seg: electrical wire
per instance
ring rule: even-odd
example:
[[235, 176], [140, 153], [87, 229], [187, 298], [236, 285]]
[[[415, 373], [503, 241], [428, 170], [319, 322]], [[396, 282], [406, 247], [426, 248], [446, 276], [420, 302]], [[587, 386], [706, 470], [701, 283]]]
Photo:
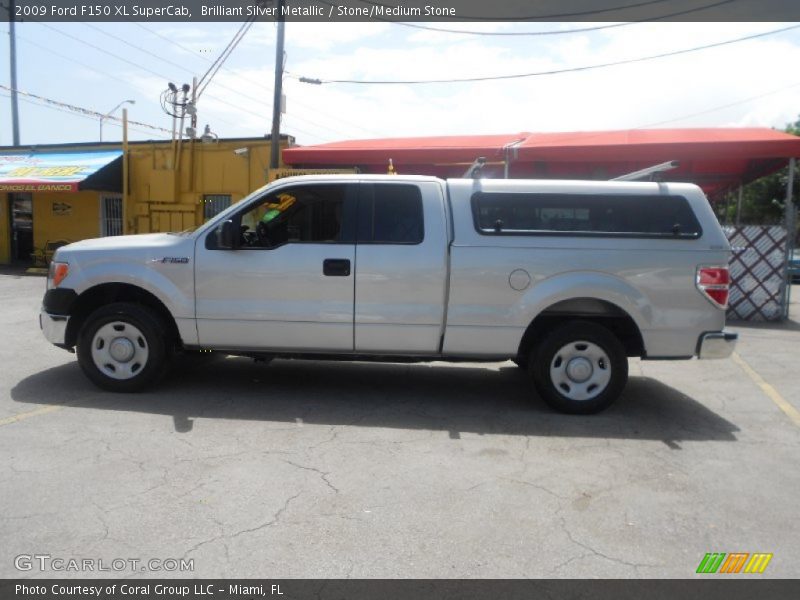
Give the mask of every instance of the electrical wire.
[[[22, 41], [50, 54], [54, 55], [63, 60], [74, 63], [91, 71], [109, 78], [124, 84], [130, 89], [135, 91], [139, 98], [142, 98], [142, 94], [129, 80], [101, 70], [96, 67], [66, 55], [63, 51], [56, 51], [23, 36], [17, 34], [17, 38]], [[221, 117], [214, 117], [220, 121], [233, 126], [237, 124]], [[158, 76], [163, 79], [169, 79], [162, 76]]]
[[584, 71], [636, 63], [691, 53], [776, 34], [800, 28], [800, 25], [794, 25], [774, 30], [696, 47], [630, 59], [605, 63], [545, 71], [491, 76], [484, 76], [461, 78], [417, 80], [365, 80], [309, 78], [290, 75], [302, 81], [317, 84], [329, 84], [333, 83], [342, 84], [367, 85], [408, 85], [454, 83], [478, 82], [517, 79]]
[[[170, 80], [171, 78], [146, 68], [135, 62], [131, 61], [52, 26], [46, 26], [50, 29], [60, 34], [124, 62], [135, 67], [143, 70], [162, 79]], [[85, 23], [84, 24], [96, 30], [104, 35], [160, 60], [166, 63], [181, 69], [186, 69], [186, 67], [162, 57], [123, 39], [112, 35], [95, 26]], [[211, 94], [206, 94], [206, 98], [215, 100], [237, 110], [246, 112], [260, 118], [264, 118], [263, 114], [258, 113]], [[305, 117], [298, 117], [297, 118], [309, 124], [341, 135], [343, 131], [334, 129]], [[241, 97], [260, 103], [262, 100], [242, 93], [225, 86], [219, 86]], [[134, 22], [147, 31], [174, 44], [182, 49], [195, 55], [192, 51], [176, 42], [172, 42], [167, 38]], [[30, 40], [26, 41], [61, 57], [62, 53], [52, 51]], [[220, 117], [215, 117], [215, 119], [233, 126], [237, 124]], [[317, 134], [310, 134], [298, 127], [294, 127], [298, 131], [317, 137]], [[117, 80], [122, 81], [130, 86], [130, 83], [120, 78], [108, 75]], [[82, 63], [77, 63], [88, 68], [97, 70]], [[240, 76], [228, 69], [224, 69], [236, 76]], [[212, 60], [197, 56], [210, 62]]]
[[[535, 21], [533, 20], [548, 21], [567, 20], [578, 17], [582, 17], [632, 9], [671, 1], [673, 0], [647, 0], [638, 3], [592, 10], [580, 11], [576, 12], [544, 15], [534, 15], [513, 17], [507, 16], [498, 17], [488, 16], [473, 16], [459, 15], [457, 20], [492, 21], [506, 21], [510, 20], [521, 21]], [[358, 0], [363, 4], [378, 6], [385, 8], [396, 8], [393, 6], [388, 6], [384, 4], [370, 0]], [[321, 0], [324, 3], [328, 3]]]
[[[70, 104], [21, 90], [12, 88], [0, 83], [0, 89], [1, 89], [43, 102], [49, 105], [56, 106], [86, 116], [93, 118], [123, 122], [122, 118], [106, 114], [79, 106]], [[164, 128], [137, 121], [128, 120], [129, 125], [144, 127], [148, 129], [170, 133], [170, 131]]]
[[252, 17], [243, 24], [223, 51], [205, 74], [198, 81], [197, 99], [202, 93], [213, 79], [216, 74], [235, 49], [252, 26], [256, 17]]
[[[65, 32], [45, 23], [38, 23], [60, 34], [112, 57], [153, 75], [161, 79], [169, 80], [170, 78], [154, 71], [137, 63], [122, 57], [96, 45], [70, 34]], [[263, 115], [232, 103], [226, 100], [215, 96], [207, 95], [206, 97], [213, 99], [219, 102], [241, 111], [246, 112], [259, 118], [263, 118]]]
[[[132, 24], [199, 59], [203, 60], [207, 62], [212, 62], [211, 58], [206, 58], [190, 48], [138, 22], [131, 21]], [[338, 122], [351, 127], [379, 137], [384, 134], [376, 132], [356, 123], [347, 121], [342, 119], [338, 116], [331, 115], [299, 100], [292, 101], [299, 106], [315, 112], [322, 116], [333, 118]], [[240, 79], [263, 89], [271, 95], [275, 92], [272, 87], [223, 66], [222, 70]], [[304, 116], [298, 118], [295, 114], [295, 117], [309, 124], [325, 129], [334, 133], [350, 135], [342, 130], [338, 130], [314, 121]], [[246, 95], [239, 94], [254, 101], [262, 101]]]
[[696, 117], [715, 112], [736, 106], [749, 103], [753, 101], [795, 88], [800, 86], [800, 82], [796, 82], [787, 86], [766, 92], [753, 96], [700, 111], [682, 116], [654, 122], [639, 126], [636, 129], [648, 128]]
[[[77, 113], [72, 111], [43, 103], [23, 97], [20, 100], [30, 105], [53, 110], [67, 114], [72, 116], [86, 119], [94, 121], [94, 117]], [[147, 135], [151, 132], [138, 128], [129, 126], [129, 131], [133, 131]], [[7, 98], [11, 98], [11, 94], [0, 93], [0, 97]], [[111, 125], [120, 126], [118, 123], [111, 123]]]
[[[422, 30], [452, 34], [492, 37], [511, 37], [542, 36], [563, 35], [604, 30], [659, 21], [698, 12], [737, 1], [738, 0], [721, 0], [712, 4], [640, 20], [566, 30], [527, 31], [523, 32], [486, 32], [433, 27], [405, 22], [387, 21], [395, 25]], [[329, 4], [323, 0], [319, 0], [325, 4]]]

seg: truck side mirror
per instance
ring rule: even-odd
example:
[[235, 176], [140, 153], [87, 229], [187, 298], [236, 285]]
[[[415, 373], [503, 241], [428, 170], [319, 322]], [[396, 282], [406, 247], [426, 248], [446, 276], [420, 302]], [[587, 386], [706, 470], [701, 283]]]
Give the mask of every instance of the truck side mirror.
[[217, 241], [217, 247], [221, 249], [235, 249], [238, 245], [238, 228], [231, 219], [222, 222], [216, 229]]

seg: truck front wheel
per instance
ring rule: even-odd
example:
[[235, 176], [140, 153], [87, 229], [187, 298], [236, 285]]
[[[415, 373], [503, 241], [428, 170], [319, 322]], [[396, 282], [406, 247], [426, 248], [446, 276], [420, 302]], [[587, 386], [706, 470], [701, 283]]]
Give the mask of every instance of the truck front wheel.
[[587, 414], [599, 412], [612, 404], [622, 392], [628, 377], [628, 360], [623, 345], [609, 330], [595, 323], [584, 321], [571, 321], [552, 331], [530, 354], [529, 370], [536, 388], [543, 399], [553, 408], [561, 412], [573, 414]]
[[163, 332], [166, 328], [156, 313], [147, 307], [132, 303], [114, 303], [98, 309], [88, 317], [79, 334], [77, 349], [78, 362], [86, 376], [99, 387], [113, 392], [137, 392], [157, 382], [166, 370], [168, 354], [167, 347]]

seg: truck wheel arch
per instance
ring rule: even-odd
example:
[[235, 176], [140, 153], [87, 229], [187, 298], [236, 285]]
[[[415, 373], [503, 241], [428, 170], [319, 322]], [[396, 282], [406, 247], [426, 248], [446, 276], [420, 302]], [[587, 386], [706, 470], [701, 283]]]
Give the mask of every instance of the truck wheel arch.
[[645, 355], [644, 344], [640, 329], [635, 320], [624, 310], [612, 302], [595, 298], [577, 297], [555, 302], [540, 312], [531, 322], [526, 329], [519, 344], [517, 359], [524, 360], [537, 343], [558, 327], [567, 322], [576, 320], [592, 322], [604, 327], [612, 332], [624, 346], [627, 356], [632, 357], [641, 357]]
[[65, 343], [66, 347], [73, 347], [77, 342], [78, 336], [83, 325], [90, 314], [100, 307], [115, 302], [132, 302], [146, 306], [156, 311], [167, 325], [166, 341], [178, 347], [181, 343], [177, 327], [174, 318], [163, 302], [151, 292], [132, 284], [117, 282], [96, 285], [82, 292], [75, 301], [72, 310], [66, 332]]

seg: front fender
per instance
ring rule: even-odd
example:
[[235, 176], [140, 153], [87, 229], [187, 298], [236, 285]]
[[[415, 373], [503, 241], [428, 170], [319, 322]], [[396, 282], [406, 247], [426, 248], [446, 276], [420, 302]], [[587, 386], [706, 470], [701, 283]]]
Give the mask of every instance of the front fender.
[[103, 284], [118, 283], [129, 284], [140, 288], [150, 293], [161, 301], [174, 318], [194, 319], [193, 284], [193, 267], [191, 263], [183, 264], [168, 264], [152, 261], [144, 263], [137, 261], [99, 261], [86, 265], [76, 264], [70, 267], [69, 279], [64, 282], [65, 287], [71, 287], [80, 295], [92, 288]]

